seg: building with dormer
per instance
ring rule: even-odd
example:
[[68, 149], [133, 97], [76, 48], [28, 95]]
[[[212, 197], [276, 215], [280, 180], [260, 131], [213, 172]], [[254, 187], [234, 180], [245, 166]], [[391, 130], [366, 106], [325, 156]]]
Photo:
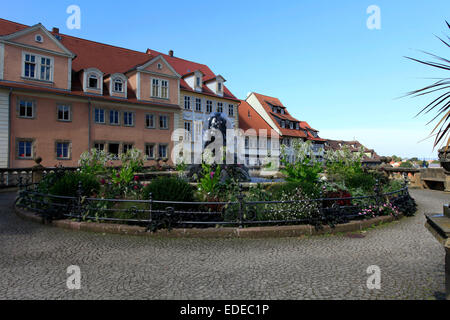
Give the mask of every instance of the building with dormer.
[[227, 112], [231, 125], [237, 123], [237, 111], [238, 101], [224, 85], [225, 80], [222, 76], [214, 74], [207, 66], [174, 57], [172, 52], [167, 55], [151, 50], [140, 52], [61, 34], [56, 27], [50, 32], [41, 24], [30, 26], [0, 19], [0, 167], [29, 167], [34, 165], [33, 158], [42, 156], [44, 166], [62, 165], [67, 166], [77, 166], [80, 155], [85, 151], [95, 148], [106, 151], [116, 156], [134, 147], [145, 151], [147, 161], [145, 165], [153, 165], [156, 159], [167, 159], [171, 162], [170, 156], [173, 146], [171, 135], [174, 129], [181, 127], [191, 130], [211, 112]]
[[[291, 161], [295, 161], [292, 146], [295, 140], [308, 141], [312, 141], [315, 154], [318, 158], [323, 157], [324, 146], [325, 140], [319, 137], [318, 130], [314, 129], [305, 121], [301, 121], [291, 116], [287, 109], [278, 98], [268, 96], [252, 92], [248, 95], [246, 100], [241, 102], [239, 109], [239, 119], [240, 127], [244, 130], [253, 129], [257, 132], [260, 130], [266, 130], [269, 128], [278, 134], [280, 141], [280, 145], [285, 145], [288, 156]], [[249, 147], [246, 141], [246, 148], [250, 150], [250, 145]]]
[[225, 85], [226, 80], [223, 76], [217, 75], [206, 65], [179, 58], [174, 56], [174, 52], [171, 50], [168, 55], [149, 49], [146, 52], [151, 55], [160, 55], [181, 75], [180, 82], [180, 100], [181, 112], [178, 127], [186, 130], [187, 134], [184, 138], [185, 147], [193, 151], [195, 141], [201, 137], [206, 126], [206, 122], [210, 115], [217, 112], [221, 113], [223, 117], [227, 119], [227, 128], [238, 128], [238, 108], [240, 100], [235, 97]]

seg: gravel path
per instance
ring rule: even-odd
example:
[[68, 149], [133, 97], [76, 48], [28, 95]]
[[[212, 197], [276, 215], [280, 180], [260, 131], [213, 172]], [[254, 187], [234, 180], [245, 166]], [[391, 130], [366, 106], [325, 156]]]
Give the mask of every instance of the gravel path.
[[[367, 231], [362, 238], [352, 238], [346, 235], [309, 237], [282, 239], [223, 239], [213, 240], [191, 239], [155, 239], [133, 236], [106, 235], [65, 230], [21, 220], [13, 213], [12, 206], [15, 194], [0, 192], [0, 299], [355, 299], [438, 299], [443, 297], [444, 287], [444, 250], [424, 227], [424, 212], [441, 212], [443, 203], [450, 201], [450, 195], [435, 191], [421, 190], [410, 190], [419, 205], [419, 211], [415, 217], [405, 219]], [[69, 290], [66, 285], [67, 269], [71, 265], [78, 265], [81, 270], [81, 290]], [[366, 285], [368, 275], [366, 271], [371, 264], [381, 267], [381, 290], [369, 290]]]

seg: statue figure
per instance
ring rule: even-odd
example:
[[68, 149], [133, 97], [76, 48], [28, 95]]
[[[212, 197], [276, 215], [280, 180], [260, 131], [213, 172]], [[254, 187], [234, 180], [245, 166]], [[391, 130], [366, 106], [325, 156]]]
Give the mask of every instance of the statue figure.
[[[223, 145], [226, 146], [226, 138], [227, 120], [223, 117], [221, 113], [217, 112], [216, 112], [209, 117], [207, 121], [208, 125], [207, 129], [214, 129], [218, 130], [222, 133], [223, 141]], [[212, 137], [210, 141], [205, 142], [204, 148], [205, 148], [213, 142], [215, 141], [215, 137]]]

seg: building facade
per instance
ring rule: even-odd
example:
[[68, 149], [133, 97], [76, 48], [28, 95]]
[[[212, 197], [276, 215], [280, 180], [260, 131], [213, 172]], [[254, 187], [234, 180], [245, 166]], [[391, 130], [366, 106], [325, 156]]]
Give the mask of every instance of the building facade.
[[[318, 131], [314, 129], [305, 121], [301, 121], [291, 116], [287, 109], [278, 98], [268, 96], [252, 92], [248, 95], [246, 100], [241, 102], [239, 109], [239, 119], [240, 127], [244, 130], [252, 129], [256, 130], [256, 134], [262, 130], [267, 131], [269, 137], [269, 133], [272, 129], [279, 137], [279, 144], [285, 146], [289, 161], [294, 162], [295, 160], [293, 146], [294, 141], [298, 140], [303, 141], [312, 141], [315, 156], [321, 159], [323, 156], [325, 139], [319, 138]], [[247, 143], [247, 141], [252, 141], [250, 137], [246, 138], [246, 147], [249, 151], [250, 155], [254, 150], [258, 148], [259, 143]]]
[[107, 151], [117, 157], [133, 147], [143, 150], [146, 155], [146, 165], [153, 165], [157, 159], [167, 159], [171, 164], [172, 132], [179, 127], [191, 130], [198, 130], [196, 121], [203, 121], [209, 113], [221, 110], [227, 114], [231, 126], [237, 123], [238, 101], [224, 85], [223, 77], [215, 75], [207, 66], [174, 57], [172, 52], [167, 55], [151, 50], [140, 52], [60, 34], [56, 27], [50, 32], [40, 24], [28, 26], [0, 19], [0, 167], [33, 167], [35, 157], [41, 156], [43, 166], [77, 166], [80, 155], [91, 148]]

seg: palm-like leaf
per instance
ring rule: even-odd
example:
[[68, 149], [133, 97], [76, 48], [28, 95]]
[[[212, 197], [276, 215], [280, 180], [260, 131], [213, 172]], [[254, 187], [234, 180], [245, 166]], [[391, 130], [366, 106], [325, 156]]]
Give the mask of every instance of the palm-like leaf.
[[[417, 115], [426, 114], [432, 110], [436, 111], [436, 115], [428, 124], [440, 117], [440, 120], [430, 134], [435, 136], [434, 147], [435, 147], [441, 143], [445, 143], [447, 149], [450, 144], [450, 78], [442, 78], [432, 84], [420, 89], [409, 92], [407, 95], [415, 97], [433, 94], [434, 93], [438, 93], [440, 95], [423, 108], [420, 111]], [[423, 53], [433, 58], [435, 61], [428, 61], [407, 57], [406, 58], [419, 63], [443, 70], [450, 71], [450, 60], [428, 52], [423, 51]], [[450, 37], [447, 36], [448, 41], [438, 37], [437, 38], [450, 49]], [[450, 25], [446, 20], [447, 27], [450, 29]]]

